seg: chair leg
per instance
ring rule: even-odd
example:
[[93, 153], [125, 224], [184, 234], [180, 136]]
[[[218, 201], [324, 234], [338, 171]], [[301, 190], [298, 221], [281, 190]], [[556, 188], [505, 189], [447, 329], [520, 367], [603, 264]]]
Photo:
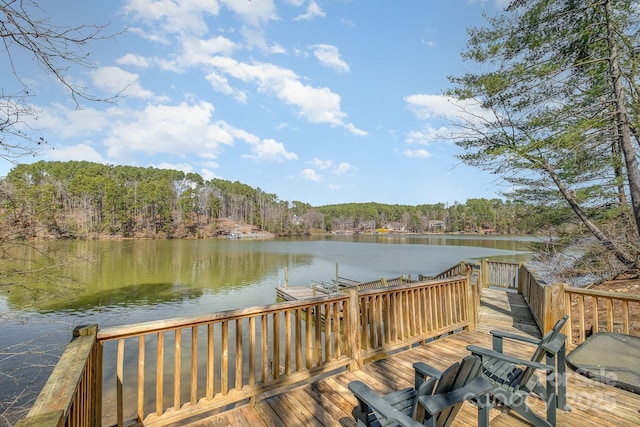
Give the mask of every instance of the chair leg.
[[571, 411], [571, 408], [568, 406], [566, 396], [567, 377], [566, 368], [566, 345], [567, 344], [563, 345], [558, 354], [557, 363], [557, 367], [558, 375], [557, 379], [558, 383], [557, 394], [557, 408], [558, 408], [564, 411]]
[[489, 427], [489, 413], [492, 406], [490, 402], [490, 394], [485, 394], [478, 397], [476, 402], [478, 407], [478, 427]]

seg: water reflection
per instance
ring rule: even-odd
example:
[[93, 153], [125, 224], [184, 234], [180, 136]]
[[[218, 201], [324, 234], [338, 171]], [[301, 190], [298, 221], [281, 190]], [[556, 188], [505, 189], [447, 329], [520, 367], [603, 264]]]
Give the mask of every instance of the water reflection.
[[[43, 248], [22, 247], [14, 249], [13, 257], [0, 261], [1, 270], [32, 270], [31, 274], [23, 276], [5, 295], [12, 310], [30, 309], [42, 312], [83, 311], [106, 307], [156, 306], [160, 304], [194, 301], [213, 295], [229, 295], [246, 287], [282, 284], [285, 267], [290, 271], [292, 285], [305, 285], [311, 280], [328, 280], [334, 275], [334, 264], [339, 264], [342, 276], [364, 281], [407, 274], [436, 274], [461, 260], [486, 257], [513, 259], [527, 249], [530, 241], [523, 237], [492, 236], [488, 238], [476, 236], [390, 235], [364, 235], [342, 237], [324, 236], [301, 239], [285, 239], [265, 241], [171, 241], [101, 241], [55, 242], [46, 245], [47, 257], [42, 256]], [[236, 301], [230, 308], [242, 308], [246, 301]], [[264, 300], [259, 303], [267, 304], [274, 301]]]

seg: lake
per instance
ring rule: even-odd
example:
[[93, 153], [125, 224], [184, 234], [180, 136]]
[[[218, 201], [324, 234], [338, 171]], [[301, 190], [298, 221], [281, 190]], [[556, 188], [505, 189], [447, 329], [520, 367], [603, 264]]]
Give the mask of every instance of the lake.
[[[472, 261], [487, 258], [509, 261], [521, 261], [527, 258], [532, 238], [520, 236], [434, 235], [364, 235], [360, 236], [322, 236], [305, 238], [264, 240], [185, 240], [93, 241], [53, 242], [48, 244], [60, 257], [60, 262], [50, 261], [47, 265], [56, 265], [28, 278], [28, 282], [16, 282], [15, 286], [0, 288], [0, 425], [10, 425], [32, 404], [76, 326], [97, 323], [102, 327], [201, 314], [275, 303], [275, 287], [284, 285], [286, 271], [289, 286], [309, 285], [310, 281], [330, 281], [336, 274], [353, 280], [364, 281], [408, 275], [434, 275], [464, 260]], [[6, 272], [9, 267], [42, 269], [35, 249], [22, 249], [14, 255], [22, 261], [1, 267]]]

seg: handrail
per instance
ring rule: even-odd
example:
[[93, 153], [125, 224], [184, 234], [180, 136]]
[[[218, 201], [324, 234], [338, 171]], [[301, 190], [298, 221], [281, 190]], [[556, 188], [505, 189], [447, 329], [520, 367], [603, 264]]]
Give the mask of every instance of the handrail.
[[100, 425], [102, 399], [99, 378], [101, 378], [101, 361], [97, 355], [96, 337], [97, 325], [76, 327], [73, 332], [73, 338], [67, 346], [42, 390], [26, 417], [16, 423], [16, 427], [63, 426], [88, 425]]

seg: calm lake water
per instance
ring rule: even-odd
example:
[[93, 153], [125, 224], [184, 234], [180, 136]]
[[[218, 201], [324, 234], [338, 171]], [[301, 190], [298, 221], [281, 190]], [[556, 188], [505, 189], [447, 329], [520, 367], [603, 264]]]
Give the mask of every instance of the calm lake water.
[[[310, 280], [327, 281], [335, 277], [337, 266], [340, 277], [363, 281], [417, 274], [434, 275], [464, 260], [472, 261], [487, 258], [515, 261], [526, 259], [531, 238], [519, 236], [379, 236], [315, 237], [304, 239], [246, 240], [196, 240], [53, 242], [57, 250], [74, 256], [77, 260], [43, 272], [34, 282], [1, 290], [0, 298], [0, 425], [11, 425], [23, 411], [30, 406], [49, 374], [76, 326], [97, 323], [100, 327], [187, 316], [275, 303], [275, 288], [284, 284], [286, 270], [290, 286], [308, 285]], [[35, 253], [23, 253], [19, 255], [34, 268]]]

